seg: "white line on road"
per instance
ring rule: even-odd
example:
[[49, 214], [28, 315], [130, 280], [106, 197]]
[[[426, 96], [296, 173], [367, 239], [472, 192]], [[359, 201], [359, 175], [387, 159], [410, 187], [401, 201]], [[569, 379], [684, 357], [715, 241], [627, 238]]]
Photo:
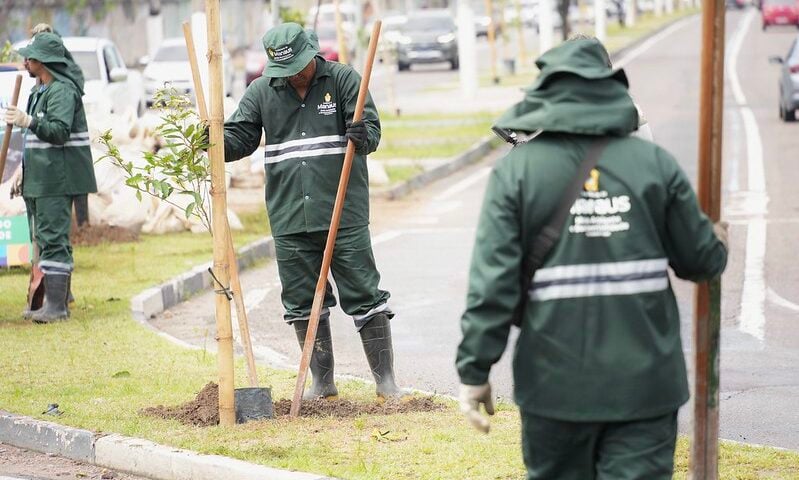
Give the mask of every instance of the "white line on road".
[[771, 288], [767, 288], [767, 296], [769, 301], [777, 305], [795, 312], [799, 312], [799, 305], [796, 304], [786, 299], [778, 294], [773, 290]]
[[491, 167], [483, 167], [464, 179], [448, 188], [434, 197], [433, 200], [437, 202], [444, 201], [466, 190], [474, 185], [490, 174], [491, 170]]
[[742, 332], [752, 335], [762, 342], [765, 334], [765, 315], [766, 287], [764, 270], [767, 238], [767, 223], [765, 219], [768, 200], [766, 188], [762, 141], [756, 119], [752, 111], [746, 104], [746, 98], [741, 87], [737, 71], [737, 60], [746, 35], [754, 18], [755, 10], [750, 10], [740, 22], [730, 43], [727, 67], [727, 75], [731, 89], [742, 118], [747, 145], [747, 190], [744, 202], [745, 212], [751, 219], [747, 227], [747, 237], [744, 268], [744, 280], [741, 298], [741, 310], [739, 328]]
[[662, 40], [678, 30], [686, 26], [690, 23], [698, 20], [699, 16], [693, 16], [679, 21], [657, 34], [651, 37], [646, 41], [628, 53], [622, 56], [622, 58], [614, 62], [614, 68], [619, 69], [623, 68], [628, 64], [654, 46], [658, 42]]

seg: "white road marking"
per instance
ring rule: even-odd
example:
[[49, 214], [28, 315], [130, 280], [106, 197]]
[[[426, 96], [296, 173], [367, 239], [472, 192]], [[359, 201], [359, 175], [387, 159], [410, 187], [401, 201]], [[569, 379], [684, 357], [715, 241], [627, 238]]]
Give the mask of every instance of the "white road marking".
[[389, 230], [373, 237], [372, 242], [373, 247], [380, 244], [394, 239], [404, 234], [403, 230]]
[[623, 56], [622, 58], [617, 61], [613, 62], [614, 68], [619, 69], [623, 68], [628, 64], [651, 48], [657, 43], [664, 39], [673, 33], [687, 26], [688, 24], [699, 20], [699, 16], [692, 16], [675, 23], [661, 32], [653, 36], [639, 46]]
[[779, 306], [795, 312], [799, 312], [799, 305], [796, 304], [786, 299], [778, 294], [771, 288], [767, 288], [767, 297], [769, 301]]
[[491, 171], [491, 167], [484, 167], [481, 168], [464, 179], [456, 183], [434, 197], [432, 201], [439, 202], [444, 201], [468, 189], [489, 175]]
[[739, 328], [742, 332], [752, 335], [762, 342], [765, 335], [765, 315], [766, 287], [764, 270], [767, 238], [767, 223], [765, 219], [768, 201], [765, 178], [765, 170], [763, 160], [763, 148], [758, 126], [752, 110], [746, 105], [747, 101], [742, 89], [737, 71], [737, 60], [746, 35], [754, 18], [755, 10], [750, 10], [739, 23], [735, 33], [730, 42], [727, 69], [727, 76], [735, 101], [739, 108], [744, 128], [747, 147], [747, 190], [744, 194], [742, 213], [750, 218], [747, 228], [747, 237], [744, 268], [744, 280], [741, 298], [741, 310]]

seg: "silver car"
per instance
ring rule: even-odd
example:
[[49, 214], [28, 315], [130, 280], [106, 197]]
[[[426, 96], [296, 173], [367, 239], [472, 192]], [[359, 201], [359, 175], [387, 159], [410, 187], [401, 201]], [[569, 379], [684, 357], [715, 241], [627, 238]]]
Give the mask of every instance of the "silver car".
[[799, 36], [794, 40], [785, 58], [775, 56], [770, 59], [773, 63], [779, 63], [782, 65], [779, 86], [779, 114], [781, 119], [786, 122], [792, 122], [796, 120], [796, 112], [799, 107]]

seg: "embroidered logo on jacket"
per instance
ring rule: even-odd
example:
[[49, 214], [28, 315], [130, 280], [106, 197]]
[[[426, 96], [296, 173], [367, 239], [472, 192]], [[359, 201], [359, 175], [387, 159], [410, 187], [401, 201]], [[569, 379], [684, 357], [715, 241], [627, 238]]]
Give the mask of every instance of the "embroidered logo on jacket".
[[318, 112], [321, 115], [331, 115], [336, 113], [337, 109], [337, 104], [331, 100], [333, 100], [331, 95], [328, 91], [324, 96], [324, 102], [317, 106]]

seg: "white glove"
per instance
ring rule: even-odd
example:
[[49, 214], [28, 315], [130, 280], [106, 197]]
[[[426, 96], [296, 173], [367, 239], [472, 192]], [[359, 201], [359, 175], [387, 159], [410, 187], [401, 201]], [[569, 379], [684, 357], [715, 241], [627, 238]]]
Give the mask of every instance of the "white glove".
[[720, 221], [713, 224], [713, 229], [715, 234], [721, 243], [724, 245], [725, 249], [729, 251], [728, 228], [728, 222], [724, 221]]
[[488, 415], [493, 415], [495, 413], [490, 383], [486, 383], [482, 385], [460, 385], [459, 398], [460, 409], [467, 419], [475, 428], [484, 433], [488, 433], [490, 426], [488, 418], [481, 414], [479, 408], [480, 404], [483, 404]]
[[23, 111], [14, 106], [10, 106], [6, 108], [5, 117], [5, 124], [12, 124], [22, 128], [28, 128], [32, 121], [32, 117]]

